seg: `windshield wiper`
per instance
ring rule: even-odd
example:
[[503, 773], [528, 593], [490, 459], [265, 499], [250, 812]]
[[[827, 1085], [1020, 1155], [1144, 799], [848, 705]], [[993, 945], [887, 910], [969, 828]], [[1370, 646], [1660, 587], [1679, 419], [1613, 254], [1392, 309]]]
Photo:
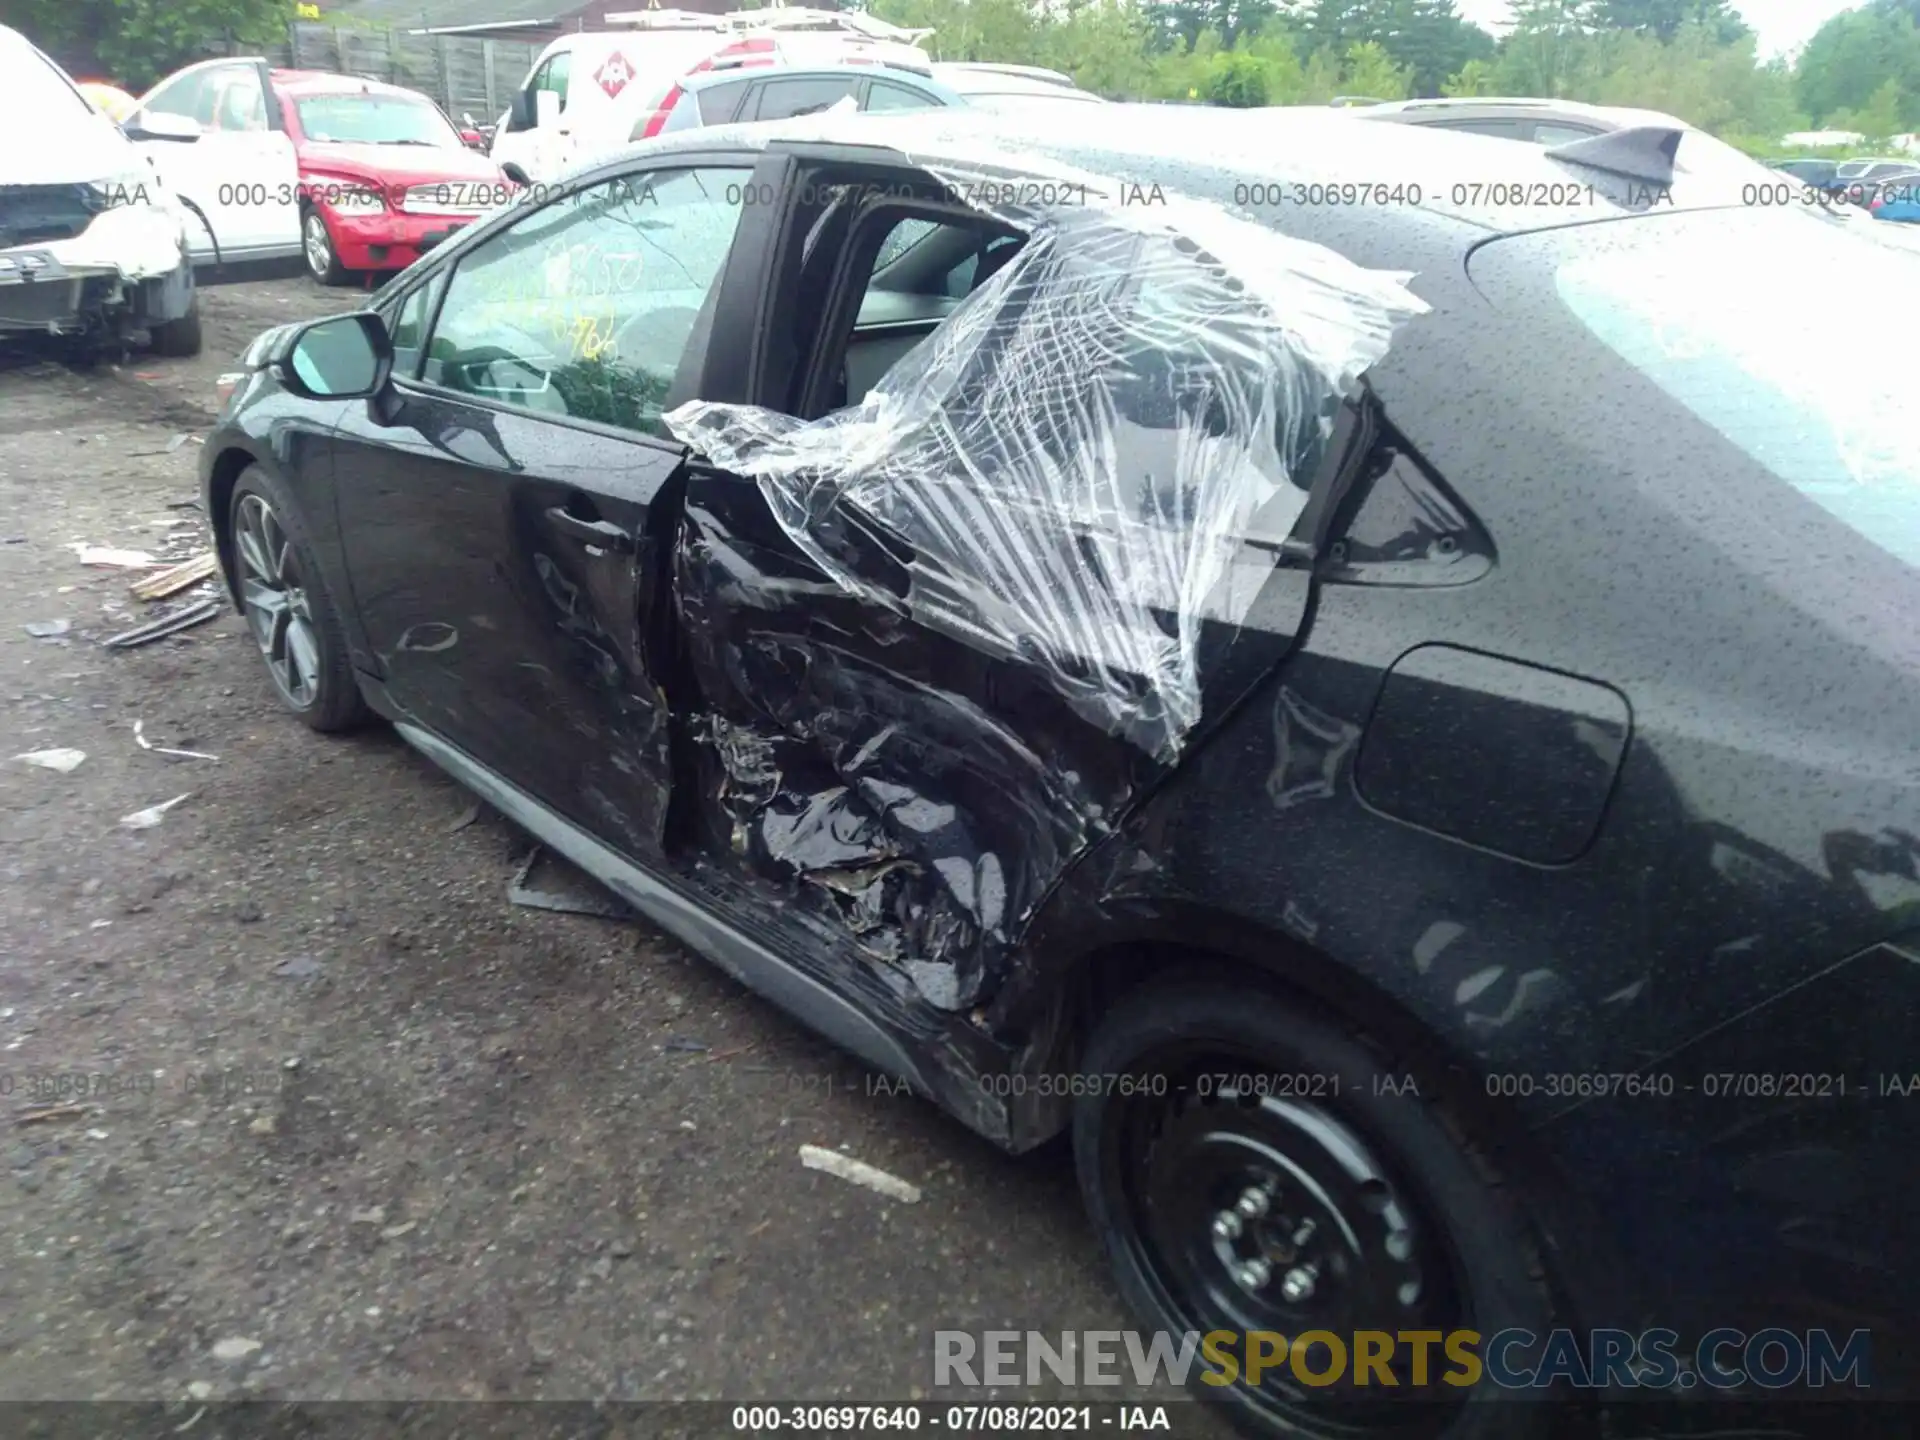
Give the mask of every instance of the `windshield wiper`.
[[381, 145], [398, 145], [425, 146], [433, 148], [439, 148], [436, 142], [430, 140], [414, 138], [403, 138], [401, 139], [383, 139], [372, 142]]

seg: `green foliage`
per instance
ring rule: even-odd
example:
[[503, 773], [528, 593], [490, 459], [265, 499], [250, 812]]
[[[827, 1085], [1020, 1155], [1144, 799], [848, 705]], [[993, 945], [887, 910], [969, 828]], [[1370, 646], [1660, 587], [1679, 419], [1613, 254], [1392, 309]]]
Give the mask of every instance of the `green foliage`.
[[137, 93], [179, 66], [212, 55], [269, 45], [284, 38], [287, 24], [296, 16], [293, 0], [13, 0], [9, 21], [58, 58], [79, 71], [104, 71], [117, 83]]
[[1914, 15], [1897, 3], [1878, 3], [1837, 15], [1820, 28], [1805, 47], [1796, 76], [1799, 107], [1825, 128], [1861, 128], [1857, 125], [1840, 125], [1837, 116], [1870, 107], [1889, 82], [1895, 86], [1896, 130], [1920, 127], [1920, 35]]
[[1218, 53], [1212, 59], [1201, 85], [1201, 98], [1210, 104], [1235, 108], [1256, 108], [1268, 104], [1266, 64], [1251, 55], [1237, 50]]

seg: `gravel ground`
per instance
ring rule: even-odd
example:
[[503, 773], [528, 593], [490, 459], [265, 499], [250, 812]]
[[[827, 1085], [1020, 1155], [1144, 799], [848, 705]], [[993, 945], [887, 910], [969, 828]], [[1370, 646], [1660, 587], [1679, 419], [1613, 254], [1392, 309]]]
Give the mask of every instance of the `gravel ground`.
[[[71, 774], [0, 758], [0, 1297], [0, 1398], [662, 1398], [907, 1400], [929, 1389], [934, 1328], [1058, 1330], [1123, 1324], [1060, 1151], [1007, 1159], [918, 1101], [884, 1093], [853, 1063], [651, 928], [509, 906], [505, 891], [528, 842], [493, 817], [461, 826], [470, 799], [386, 732], [324, 739], [283, 715], [236, 615], [137, 650], [98, 646], [142, 611], [123, 572], [83, 567], [70, 542], [159, 550], [200, 544], [195, 444], [212, 418], [215, 378], [261, 327], [356, 301], [297, 278], [205, 289], [206, 355], [77, 371], [18, 357], [0, 362], [0, 688], [6, 757], [53, 746], [87, 752]], [[902, 1204], [799, 1165], [803, 1142], [838, 1148], [924, 1187], [920, 1204]], [[185, 793], [152, 829], [127, 829], [119, 818]], [[135, 721], [151, 743], [211, 752], [218, 760], [176, 759], [139, 748]], [[65, 619], [68, 634], [36, 639], [23, 626]]]

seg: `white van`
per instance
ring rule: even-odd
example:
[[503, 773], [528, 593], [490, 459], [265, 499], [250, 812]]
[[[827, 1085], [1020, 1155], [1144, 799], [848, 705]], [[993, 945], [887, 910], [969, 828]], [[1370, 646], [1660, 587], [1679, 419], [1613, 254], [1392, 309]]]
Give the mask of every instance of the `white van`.
[[798, 63], [871, 62], [931, 72], [931, 60], [916, 44], [932, 31], [902, 29], [859, 13], [776, 7], [716, 15], [666, 9], [606, 15], [614, 30], [568, 34], [554, 41], [540, 54], [496, 129], [490, 155], [498, 164], [517, 166], [531, 182], [548, 182], [576, 164], [614, 152], [642, 136], [675, 81], [693, 71]]
[[0, 332], [77, 337], [85, 341], [118, 342], [128, 330], [147, 330], [156, 351], [170, 355], [196, 355], [201, 347], [200, 321], [188, 243], [189, 216], [165, 187], [160, 169], [82, 96], [66, 73], [18, 32], [0, 25], [0, 134], [11, 138], [0, 149]]

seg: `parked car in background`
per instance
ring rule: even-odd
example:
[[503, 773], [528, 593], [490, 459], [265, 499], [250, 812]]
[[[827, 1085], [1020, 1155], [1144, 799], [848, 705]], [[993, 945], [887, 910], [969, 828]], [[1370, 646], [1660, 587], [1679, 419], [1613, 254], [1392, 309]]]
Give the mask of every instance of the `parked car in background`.
[[[407, 743], [735, 977], [1011, 1152], [1068, 1132], [1090, 1218], [1140, 1328], [1180, 1336], [1277, 1331], [1303, 1360], [1209, 1371], [1199, 1388], [1275, 1440], [1563, 1440], [1589, 1434], [1724, 1434], [1730, 1398], [1764, 1435], [1784, 1335], [1791, 1397], [1823, 1400], [1798, 1434], [1863, 1435], [1850, 1399], [1912, 1399], [1920, 1109], [1908, 1095], [1920, 1006], [1919, 507], [1899, 327], [1860, 319], [1914, 286], [1920, 263], [1800, 212], [1743, 204], [1741, 179], [1608, 136], [1553, 149], [1362, 123], [1338, 114], [1109, 105], [1078, 128], [958, 110], [660, 137], [463, 232], [363, 311], [262, 334], [201, 453], [202, 496], [230, 593], [286, 710], [320, 732], [384, 716]], [[1247, 199], [1396, 173], [1419, 178], [1424, 203], [1338, 206]], [[1517, 1393], [1440, 1362], [1434, 1336], [1489, 1344]], [[1184, 203], [1145, 211], [1085, 189], [1087, 175], [1150, 181]], [[1822, 305], [1759, 302], [1755, 277], [1819, 276]], [[1529, 197], [1571, 183], [1587, 193], [1577, 221]], [[1707, 1404], [1648, 1425], [1635, 1395]], [[1574, 1400], [1622, 1399], [1616, 1425], [1590, 1427]], [[1796, 1368], [1818, 1326], [1835, 1363]]]
[[302, 249], [309, 271], [325, 284], [337, 283], [353, 271], [400, 271], [482, 213], [511, 198], [515, 190], [495, 161], [472, 148], [477, 136], [464, 136], [432, 100], [412, 90], [320, 72], [275, 72], [275, 83], [300, 164]]
[[[196, 259], [225, 261], [302, 256], [316, 278], [333, 284], [355, 270], [397, 270], [513, 192], [497, 164], [473, 149], [431, 98], [409, 89], [351, 76], [273, 68], [262, 58], [201, 61], [166, 78], [141, 98], [126, 128], [169, 172], [170, 181], [209, 216], [213, 237], [195, 248]], [[198, 136], [190, 148], [153, 133], [150, 117], [162, 117]]]
[[782, 8], [711, 16], [678, 11], [646, 11], [607, 16], [619, 29], [562, 35], [543, 50], [496, 127], [490, 154], [533, 181], [547, 182], [578, 161], [615, 152], [648, 127], [650, 120], [675, 107], [675, 82], [697, 74], [787, 66], [865, 63], [929, 75], [933, 63], [912, 41], [931, 32], [904, 30], [859, 13]]
[[[56, 336], [84, 344], [113, 345], [144, 329], [157, 352], [190, 356], [201, 349], [201, 325], [187, 233], [199, 225], [172, 195], [162, 172], [83, 96], [63, 70], [19, 33], [0, 25], [0, 209], [0, 335]], [[190, 153], [193, 137], [181, 127], [177, 148]]]
[[859, 111], [892, 111], [948, 107], [1006, 108], [1000, 101], [1010, 93], [1022, 99], [1037, 92], [1047, 101], [1106, 103], [1075, 88], [1069, 77], [1045, 81], [1022, 75], [982, 76], [982, 82], [995, 88], [972, 96], [951, 87], [951, 67], [935, 65], [933, 75], [893, 65], [849, 62], [816, 66], [777, 66], [749, 71], [717, 70], [686, 76], [672, 84], [653, 110], [641, 116], [631, 137], [636, 140], [704, 125], [774, 121], [824, 111], [848, 101]]
[[1873, 192], [1867, 203], [1866, 210], [1876, 220], [1912, 223], [1920, 221], [1920, 166], [1904, 173], [1887, 175], [1873, 182]]
[[1848, 203], [1868, 209], [1881, 182], [1912, 173], [1920, 166], [1913, 157], [1880, 157], [1840, 162], [1835, 173], [1835, 182], [1840, 194]]
[[138, 103], [133, 95], [109, 82], [97, 80], [82, 80], [75, 83], [76, 87], [85, 99], [104, 115], [117, 124], [122, 122], [132, 114]]
[[1808, 158], [1783, 160], [1772, 162], [1771, 167], [1830, 194], [1838, 194], [1843, 187], [1836, 177], [1841, 162], [1829, 159]]

